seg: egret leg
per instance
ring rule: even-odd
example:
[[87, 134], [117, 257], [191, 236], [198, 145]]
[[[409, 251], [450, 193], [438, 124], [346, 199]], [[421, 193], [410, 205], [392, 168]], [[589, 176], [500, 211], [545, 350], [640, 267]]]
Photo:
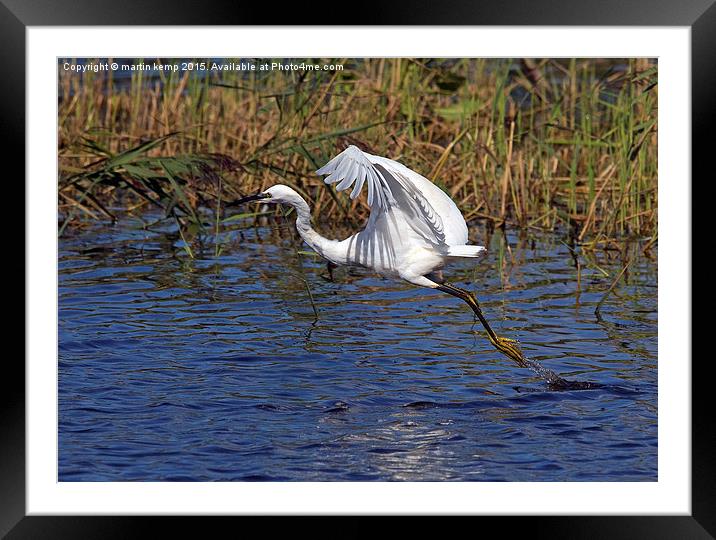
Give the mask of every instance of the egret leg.
[[330, 261], [326, 261], [326, 266], [328, 274], [328, 280], [331, 282], [335, 282], [334, 277], [333, 270], [339, 266]]
[[522, 353], [514, 340], [497, 336], [490, 326], [483, 314], [475, 295], [469, 291], [460, 288], [444, 281], [436, 287], [438, 290], [459, 298], [466, 302], [471, 308], [487, 332], [490, 341], [494, 347], [521, 365], [525, 365], [525, 361]]

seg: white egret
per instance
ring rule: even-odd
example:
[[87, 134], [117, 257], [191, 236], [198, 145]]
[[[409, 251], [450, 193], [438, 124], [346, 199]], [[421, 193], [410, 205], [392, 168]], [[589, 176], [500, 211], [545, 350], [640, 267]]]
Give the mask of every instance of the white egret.
[[321, 256], [336, 265], [353, 265], [368, 268], [383, 276], [402, 279], [414, 285], [439, 290], [459, 298], [468, 304], [485, 328], [491, 343], [500, 351], [522, 364], [524, 359], [514, 340], [498, 337], [485, 319], [475, 296], [470, 292], [439, 279], [436, 274], [452, 259], [479, 257], [485, 250], [484, 246], [468, 245], [468, 230], [463, 216], [449, 196], [427, 179], [396, 161], [366, 153], [355, 146], [350, 146], [316, 172], [320, 175], [327, 175], [325, 182], [329, 184], [337, 183], [336, 189], [341, 192], [353, 186], [350, 196], [353, 200], [367, 183], [367, 202], [371, 209], [369, 218], [363, 230], [341, 241], [327, 239], [312, 228], [310, 208], [304, 199], [293, 189], [285, 185], [274, 185], [261, 193], [238, 200], [233, 205], [255, 200], [290, 205], [296, 210], [296, 229], [306, 243]]

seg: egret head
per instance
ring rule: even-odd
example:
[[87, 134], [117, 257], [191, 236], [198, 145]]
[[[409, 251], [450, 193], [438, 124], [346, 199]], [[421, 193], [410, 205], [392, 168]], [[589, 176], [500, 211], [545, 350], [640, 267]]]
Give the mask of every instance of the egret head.
[[252, 201], [260, 201], [266, 203], [273, 203], [296, 204], [302, 200], [301, 196], [293, 189], [285, 185], [277, 184], [260, 193], [243, 198], [231, 203], [232, 206], [241, 204]]

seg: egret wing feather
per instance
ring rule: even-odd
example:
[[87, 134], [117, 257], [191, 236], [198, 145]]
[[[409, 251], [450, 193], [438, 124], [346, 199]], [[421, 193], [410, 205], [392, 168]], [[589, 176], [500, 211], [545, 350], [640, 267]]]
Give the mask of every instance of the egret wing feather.
[[449, 245], [458, 245], [465, 244], [468, 240], [467, 226], [463, 217], [456, 205], [449, 196], [429, 180], [397, 161], [378, 156], [370, 156], [373, 161], [381, 164], [395, 177], [400, 181], [401, 186], [410, 196], [422, 213], [425, 220], [437, 238]]
[[350, 146], [316, 172], [320, 175], [327, 175], [324, 181], [329, 184], [336, 183], [336, 191], [342, 191], [354, 186], [349, 196], [354, 199], [359, 195], [364, 184], [368, 185], [368, 204], [371, 208], [371, 220], [375, 219], [374, 212], [389, 212], [393, 206], [399, 206], [404, 213], [414, 216], [408, 223], [428, 241], [438, 246], [447, 244], [444, 224], [439, 211], [433, 205], [424, 192], [427, 184], [437, 191], [429, 193], [443, 198], [440, 210], [457, 213], [465, 229], [464, 234], [459, 234], [458, 243], [464, 243], [467, 238], [467, 231], [461, 215], [450, 199], [429, 181], [403, 165], [395, 161], [366, 153], [354, 146]]
[[365, 154], [355, 146], [350, 146], [340, 154], [332, 159], [323, 167], [316, 172], [320, 175], [328, 175], [324, 181], [329, 184], [338, 182], [336, 189], [341, 192], [356, 183], [356, 186], [351, 193], [351, 198], [357, 197], [366, 181], [368, 182], [369, 198], [369, 205], [381, 207], [391, 198], [384, 196], [390, 193], [385, 182], [375, 171], [374, 167], [368, 158], [369, 154]]

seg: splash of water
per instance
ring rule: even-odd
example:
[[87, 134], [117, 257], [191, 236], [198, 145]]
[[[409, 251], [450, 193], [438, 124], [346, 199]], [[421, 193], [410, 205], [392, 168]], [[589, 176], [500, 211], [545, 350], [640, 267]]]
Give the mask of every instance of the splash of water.
[[551, 390], [582, 390], [598, 388], [602, 385], [586, 381], [570, 381], [563, 378], [544, 366], [535, 361], [530, 359], [523, 354], [521, 364], [531, 369], [541, 378], [547, 382], [548, 386]]

